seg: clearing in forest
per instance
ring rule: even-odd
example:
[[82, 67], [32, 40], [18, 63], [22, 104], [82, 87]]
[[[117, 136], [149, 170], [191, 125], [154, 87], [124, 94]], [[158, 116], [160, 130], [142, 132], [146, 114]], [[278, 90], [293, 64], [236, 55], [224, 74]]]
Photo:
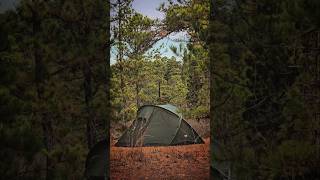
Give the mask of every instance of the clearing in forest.
[[178, 146], [141, 147], [136, 147], [132, 148], [128, 147], [119, 147], [111, 146], [111, 156], [110, 163], [111, 179], [119, 180], [128, 179], [193, 179], [202, 180], [209, 179], [209, 147], [210, 139], [208, 138], [204, 138], [205, 144], [184, 145]]

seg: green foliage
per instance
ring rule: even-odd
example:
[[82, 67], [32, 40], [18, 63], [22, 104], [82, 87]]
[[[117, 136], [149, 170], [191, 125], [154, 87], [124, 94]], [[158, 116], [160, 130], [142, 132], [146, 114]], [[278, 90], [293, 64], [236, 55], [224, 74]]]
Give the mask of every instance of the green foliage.
[[[86, 123], [92, 119], [105, 124], [109, 116], [108, 109], [107, 93], [104, 87], [108, 85], [106, 81], [106, 50], [105, 45], [107, 37], [106, 30], [109, 22], [105, 19], [109, 16], [106, 1], [82, 1], [83, 5], [77, 1], [33, 1], [21, 0], [15, 11], [9, 11], [0, 15], [1, 32], [0, 71], [2, 75], [0, 79], [0, 100], [1, 104], [0, 113], [1, 117], [0, 128], [1, 144], [5, 147], [0, 150], [2, 162], [0, 163], [2, 179], [83, 179], [85, 157], [88, 151]], [[84, 78], [84, 68], [91, 69], [90, 78]], [[84, 94], [88, 94], [88, 89], [92, 90], [90, 96], [90, 105], [88, 105]], [[94, 117], [86, 111], [88, 106], [94, 110]], [[82, 87], [86, 84], [87, 89]]]
[[[208, 113], [209, 106], [208, 99], [208, 72], [206, 68], [207, 58], [207, 53], [203, 47], [203, 43], [195, 46], [193, 52], [184, 54], [184, 60], [181, 62], [173, 58], [169, 59], [160, 57], [154, 54], [147, 56], [146, 51], [151, 48], [153, 44], [171, 32], [183, 30], [183, 27], [171, 27], [181, 22], [186, 23], [188, 22], [183, 15], [189, 15], [183, 13], [191, 13], [193, 9], [185, 9], [185, 7], [175, 5], [169, 6], [163, 6], [159, 9], [167, 14], [164, 21], [153, 20], [136, 12], [131, 9], [131, 2], [119, 2], [114, 7], [114, 17], [116, 20], [113, 26], [113, 35], [115, 42], [113, 46], [116, 50], [117, 59], [117, 63], [112, 66], [113, 74], [112, 78], [113, 86], [112, 94], [113, 98], [112, 102], [114, 108], [115, 120], [129, 121], [134, 119], [136, 111], [139, 107], [145, 104], [158, 104], [171, 103], [183, 109], [186, 112], [198, 108], [200, 112], [195, 116], [191, 112], [190, 117], [199, 117], [206, 116], [200, 113]], [[169, 47], [177, 55], [183, 51], [181, 46], [179, 50], [175, 47]], [[193, 100], [193, 105], [189, 104], [190, 99], [187, 94], [192, 94]], [[187, 57], [191, 57], [196, 63], [195, 67]], [[192, 68], [193, 74], [189, 73]], [[191, 29], [188, 33], [192, 33]], [[198, 27], [198, 25], [193, 26]]]
[[[295, 48], [300, 47], [311, 50], [314, 44], [306, 43], [303, 36], [311, 29], [319, 29], [317, 22], [312, 20], [317, 14], [310, 15], [307, 11], [309, 2], [304, 1], [270, 1], [260, 0], [258, 1], [236, 1], [232, 3], [214, 1], [211, 11], [212, 16], [208, 43], [210, 50], [210, 57], [211, 93], [212, 137], [223, 145], [223, 149], [226, 153], [227, 161], [232, 163], [233, 178], [242, 179], [305, 179], [319, 177], [315, 170], [318, 166], [319, 157], [314, 155], [319, 143], [312, 145], [319, 138], [314, 127], [318, 127], [316, 115], [320, 106], [315, 101], [305, 98], [304, 89], [316, 80], [317, 74], [304, 70], [305, 66], [301, 64], [309, 63], [309, 67], [316, 68], [316, 64], [312, 63], [315, 56], [309, 56]], [[316, 7], [316, 2], [310, 2]]]
[[[125, 89], [126, 94], [120, 94], [120, 81], [119, 68], [118, 64], [113, 65], [113, 76], [112, 81], [114, 86], [112, 94], [114, 98], [112, 102], [116, 112], [116, 119], [121, 120], [121, 113], [125, 114], [125, 121], [129, 121], [134, 119], [136, 114], [136, 110], [141, 106], [145, 104], [160, 104], [171, 103], [184, 108], [186, 104], [185, 98], [186, 99], [187, 88], [181, 77], [182, 67], [181, 63], [173, 59], [164, 58], [159, 57], [153, 60], [145, 57], [139, 60], [133, 59], [129, 59], [122, 64], [125, 70], [122, 75], [127, 83]], [[126, 101], [125, 108], [123, 110], [120, 105], [122, 97], [125, 97]], [[159, 84], [160, 86], [160, 98], [159, 95]]]

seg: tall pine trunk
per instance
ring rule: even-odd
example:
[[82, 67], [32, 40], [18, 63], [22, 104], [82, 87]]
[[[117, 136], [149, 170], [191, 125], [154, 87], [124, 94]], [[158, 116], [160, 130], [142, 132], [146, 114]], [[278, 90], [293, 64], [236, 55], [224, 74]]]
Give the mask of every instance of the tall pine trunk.
[[[123, 63], [124, 65], [123, 58], [123, 53], [122, 34], [122, 30], [123, 12], [124, 14], [122, 7], [123, 2], [120, 1], [122, 0], [118, 0], [117, 2], [119, 6], [118, 15], [118, 38], [119, 42], [118, 47], [118, 58], [119, 66], [120, 73], [119, 71], [120, 79], [120, 88], [122, 96], [122, 100], [121, 107], [122, 110], [125, 109], [126, 100], [125, 95], [125, 87], [124, 74], [124, 70]], [[124, 113], [122, 113], [122, 121], [124, 121], [125, 115], [124, 117]]]
[[35, 71], [35, 82], [37, 94], [37, 105], [39, 108], [37, 112], [37, 116], [38, 116], [41, 123], [43, 134], [43, 142], [45, 146], [47, 152], [46, 159], [46, 179], [52, 179], [53, 175], [52, 173], [53, 165], [51, 161], [50, 156], [48, 155], [53, 148], [54, 144], [53, 129], [52, 120], [49, 115], [45, 106], [46, 102], [45, 93], [45, 87], [46, 75], [45, 64], [42, 57], [41, 52], [41, 48], [39, 44], [40, 39], [41, 27], [41, 21], [39, 16], [35, 9], [31, 9], [32, 13], [33, 39], [34, 37], [33, 46], [34, 59]]
[[139, 86], [139, 82], [136, 82], [135, 84], [136, 88], [135, 86], [136, 92], [136, 104], [137, 110], [140, 106], [140, 102], [139, 91], [140, 91]]
[[94, 113], [92, 107], [93, 92], [92, 91], [92, 74], [90, 65], [88, 61], [89, 60], [84, 60], [83, 66], [83, 70], [84, 82], [83, 81], [84, 88], [85, 108], [87, 113], [86, 118], [86, 132], [88, 148], [91, 149], [94, 145], [96, 143], [95, 136], [95, 125], [94, 121], [95, 121]]

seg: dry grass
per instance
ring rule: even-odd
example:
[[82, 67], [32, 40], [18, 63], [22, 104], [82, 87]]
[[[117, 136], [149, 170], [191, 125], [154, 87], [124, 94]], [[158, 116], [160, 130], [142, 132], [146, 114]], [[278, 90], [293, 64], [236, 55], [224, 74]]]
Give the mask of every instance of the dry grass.
[[199, 180], [204, 179], [209, 179], [209, 144], [210, 140], [206, 137], [205, 144], [159, 147], [136, 147], [134, 148], [118, 147], [111, 146], [111, 157], [110, 161], [111, 179], [151, 179], [195, 179]]

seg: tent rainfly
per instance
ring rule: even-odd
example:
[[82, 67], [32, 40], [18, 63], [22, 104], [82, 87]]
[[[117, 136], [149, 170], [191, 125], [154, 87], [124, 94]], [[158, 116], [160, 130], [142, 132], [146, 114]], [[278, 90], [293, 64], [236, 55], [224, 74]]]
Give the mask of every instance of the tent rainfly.
[[137, 113], [137, 117], [130, 127], [121, 137], [115, 145], [116, 146], [125, 147], [148, 146], [165, 146], [176, 145], [197, 144], [201, 144], [205, 142], [202, 139], [192, 127], [184, 120], [176, 107], [167, 103], [166, 105], [145, 105], [139, 108]]

